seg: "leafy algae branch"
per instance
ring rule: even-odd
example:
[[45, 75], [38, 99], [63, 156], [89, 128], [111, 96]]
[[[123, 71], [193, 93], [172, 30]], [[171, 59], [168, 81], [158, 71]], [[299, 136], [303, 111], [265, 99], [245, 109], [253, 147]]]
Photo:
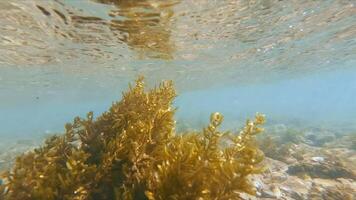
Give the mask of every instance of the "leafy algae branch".
[[49, 137], [43, 146], [18, 157], [12, 169], [2, 175], [5, 182], [0, 188], [0, 199], [11, 200], [116, 200], [122, 199], [127, 200], [179, 200], [240, 199], [241, 192], [254, 194], [255, 190], [247, 177], [252, 174], [260, 173], [264, 170], [261, 164], [264, 155], [258, 148], [254, 139], [255, 135], [263, 131], [260, 127], [265, 120], [263, 115], [257, 114], [254, 121], [248, 120], [245, 126], [238, 134], [230, 131], [222, 132], [218, 129], [223, 120], [223, 116], [218, 113], [213, 113], [210, 118], [210, 124], [200, 132], [192, 132], [176, 133], [174, 117], [175, 109], [171, 107], [176, 94], [172, 81], [163, 82], [157, 87], [145, 92], [144, 79], [141, 77], [136, 80], [135, 86], [130, 86], [128, 92], [124, 93], [121, 101], [113, 103], [110, 109], [95, 119], [91, 111], [84, 119], [76, 117], [73, 122], [65, 125], [65, 134]]

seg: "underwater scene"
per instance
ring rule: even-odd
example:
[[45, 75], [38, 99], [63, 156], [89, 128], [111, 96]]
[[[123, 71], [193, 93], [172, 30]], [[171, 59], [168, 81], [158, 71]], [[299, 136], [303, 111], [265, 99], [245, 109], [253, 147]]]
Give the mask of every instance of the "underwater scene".
[[0, 0], [0, 200], [274, 200], [356, 200], [356, 2], [351, 0], [122, 0]]

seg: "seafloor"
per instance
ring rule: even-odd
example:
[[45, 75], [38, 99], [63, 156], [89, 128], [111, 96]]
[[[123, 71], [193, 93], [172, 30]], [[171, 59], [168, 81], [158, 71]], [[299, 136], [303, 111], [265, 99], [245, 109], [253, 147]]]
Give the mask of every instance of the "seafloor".
[[[256, 196], [252, 196], [247, 194], [241, 194], [242, 199], [279, 199], [292, 200], [315, 199], [338, 200], [350, 200], [355, 199], [356, 183], [356, 134], [351, 131], [345, 133], [341, 132], [322, 129], [307, 129], [299, 130], [288, 128], [284, 125], [276, 125], [267, 128], [265, 133], [258, 140], [259, 145], [265, 154], [265, 161], [266, 171], [262, 174], [251, 176], [251, 180], [254, 184], [257, 190]], [[2, 141], [0, 145], [0, 171], [10, 169], [13, 162], [16, 156], [35, 148], [42, 142], [31, 140], [20, 140], [16, 141]]]

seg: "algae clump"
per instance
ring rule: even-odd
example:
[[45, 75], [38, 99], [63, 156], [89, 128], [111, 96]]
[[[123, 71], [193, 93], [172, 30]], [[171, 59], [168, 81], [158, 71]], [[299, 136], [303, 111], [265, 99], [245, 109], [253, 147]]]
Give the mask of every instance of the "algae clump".
[[12, 170], [2, 175], [6, 183], [0, 187], [0, 199], [11, 200], [85, 200], [98, 199], [102, 200], [121, 199], [129, 200], [137, 199], [158, 200], [181, 199], [240, 199], [240, 192], [255, 194], [255, 189], [249, 181], [248, 175], [260, 173], [264, 170], [261, 164], [264, 155], [258, 148], [254, 139], [255, 135], [263, 131], [260, 127], [265, 120], [263, 115], [257, 114], [254, 121], [248, 120], [244, 128], [238, 133], [218, 131], [218, 127], [223, 122], [223, 116], [218, 113], [213, 113], [210, 118], [210, 124], [200, 132], [175, 133], [174, 110], [171, 103], [177, 95], [171, 81], [164, 82], [154, 89], [145, 92], [143, 77], [136, 79], [135, 87], [130, 86], [128, 92], [124, 93], [121, 101], [113, 103], [110, 109], [95, 119], [92, 112], [88, 113], [86, 118], [75, 118], [73, 122], [65, 125], [65, 134], [52, 137], [46, 140], [43, 146], [18, 157]]

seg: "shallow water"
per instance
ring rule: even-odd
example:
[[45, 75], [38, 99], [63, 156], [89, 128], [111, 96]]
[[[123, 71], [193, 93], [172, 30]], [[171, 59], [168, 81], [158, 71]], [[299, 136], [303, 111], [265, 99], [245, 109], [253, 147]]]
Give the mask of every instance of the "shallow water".
[[341, 126], [355, 127], [356, 105], [353, 101], [356, 97], [355, 77], [356, 51], [355, 28], [356, 12], [354, 2], [350, 1], [196, 1], [129, 1], [125, 2], [106, 0], [53, 0], [49, 1], [33, 0], [10, 0], [0, 2], [1, 46], [0, 63], [0, 108], [3, 114], [0, 118], [2, 128], [0, 133], [3, 137], [16, 135], [25, 137], [63, 130], [63, 124], [77, 115], [83, 116], [89, 109], [98, 114], [103, 111], [114, 101], [119, 99], [121, 91], [139, 74], [146, 75], [148, 84], [152, 85], [163, 79], [173, 79], [180, 95], [177, 100], [179, 121], [196, 121], [190, 125], [198, 127], [208, 119], [202, 117], [213, 111], [220, 111], [227, 116], [228, 123], [234, 123], [259, 112], [266, 113], [271, 122], [280, 123], [295, 122], [300, 125]]
[[[236, 129], [245, 123], [246, 118], [252, 118], [257, 111], [267, 115], [267, 140], [261, 139], [261, 147], [266, 155], [271, 175], [258, 179], [261, 183], [255, 182], [261, 197], [277, 199], [280, 192], [287, 196], [299, 195], [300, 199], [308, 199], [314, 187], [305, 188], [308, 184], [329, 190], [325, 184], [330, 186], [328, 174], [307, 174], [310, 180], [295, 176], [295, 171], [282, 169], [293, 169], [297, 171], [306, 166], [314, 167], [313, 172], [322, 172], [325, 167], [329, 170], [341, 162], [340, 170], [355, 174], [356, 94], [356, 10], [354, 1], [346, 0], [292, 0], [288, 1], [274, 0], [195, 0], [135, 0], [2, 0], [0, 7], [0, 170], [10, 167], [15, 156], [39, 145], [44, 137], [64, 131], [64, 124], [71, 121], [76, 116], [84, 117], [89, 110], [97, 116], [108, 108], [112, 102], [121, 99], [121, 94], [138, 75], [145, 75], [148, 86], [153, 86], [163, 80], [172, 79], [179, 93], [174, 103], [178, 109], [176, 115], [178, 132], [190, 129], [200, 129], [208, 124], [210, 113], [218, 111], [225, 115], [223, 128]], [[350, 184], [356, 190], [355, 178], [339, 175], [332, 184]], [[269, 136], [278, 147], [267, 149]], [[272, 184], [278, 188], [270, 190], [260, 184]], [[284, 179], [281, 183], [274, 181]]]

